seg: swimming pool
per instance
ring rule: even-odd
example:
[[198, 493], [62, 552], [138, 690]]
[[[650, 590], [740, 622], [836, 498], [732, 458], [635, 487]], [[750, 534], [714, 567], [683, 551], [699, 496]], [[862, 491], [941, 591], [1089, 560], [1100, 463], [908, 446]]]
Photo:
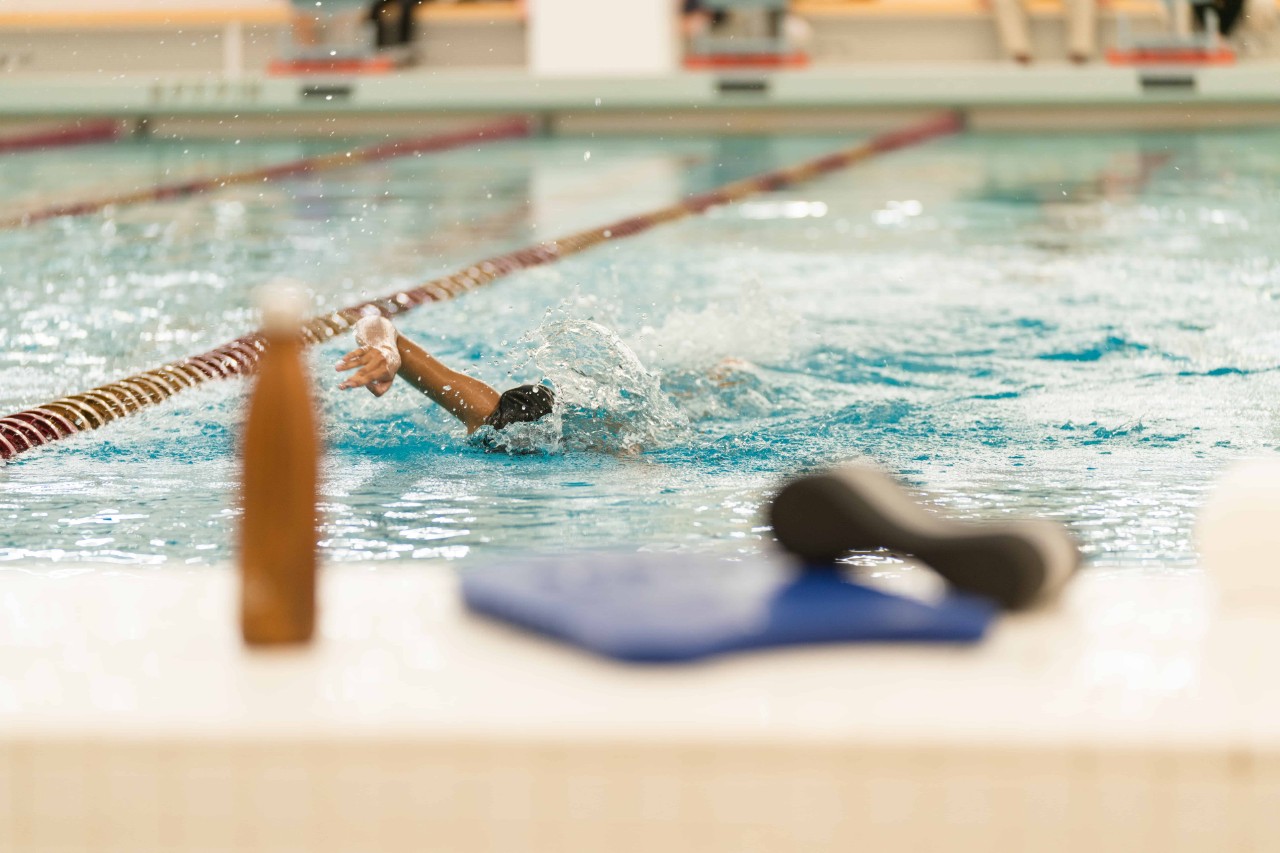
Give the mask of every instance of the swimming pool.
[[[617, 546], [741, 555], [768, 546], [759, 506], [785, 475], [827, 462], [869, 458], [927, 491], [935, 503], [968, 518], [1026, 512], [1067, 521], [1096, 565], [1192, 565], [1191, 522], [1215, 473], [1234, 457], [1275, 452], [1280, 264], [1265, 235], [1275, 233], [1280, 132], [1163, 135], [956, 137], [885, 156], [836, 175], [614, 243], [404, 316], [401, 326], [442, 358], [501, 386], [549, 376], [560, 385], [599, 363], [581, 394], [607, 396], [632, 434], [616, 442], [635, 454], [569, 449], [523, 456], [487, 453], [405, 387], [381, 399], [338, 391], [331, 366], [350, 338], [321, 347], [312, 356], [326, 421], [323, 547], [330, 561], [435, 558], [466, 562], [516, 551]], [[675, 140], [564, 138], [510, 142], [54, 222], [0, 234], [0, 265], [10, 308], [0, 322], [0, 409], [14, 410], [214, 346], [253, 327], [249, 292], [279, 274], [313, 287], [318, 310], [389, 292], [500, 251], [672, 202], [679, 196], [849, 144], [847, 137], [689, 138]], [[0, 559], [28, 565], [218, 563], [231, 557], [233, 446], [244, 386], [228, 381], [197, 390], [145, 414], [27, 456], [0, 469]], [[0, 162], [0, 182], [31, 197], [66, 198], [104, 155], [118, 164], [122, 181], [287, 160], [304, 152], [292, 145], [227, 142], [219, 145], [154, 142], [12, 156]], [[647, 369], [625, 377], [608, 369], [616, 335]]]

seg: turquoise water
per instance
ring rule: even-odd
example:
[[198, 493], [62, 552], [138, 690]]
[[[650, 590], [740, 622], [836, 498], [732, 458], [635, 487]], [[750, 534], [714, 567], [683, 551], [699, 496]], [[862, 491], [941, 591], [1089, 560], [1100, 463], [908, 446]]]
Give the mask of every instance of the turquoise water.
[[[513, 551], [620, 546], [735, 554], [769, 547], [760, 505], [787, 475], [834, 461], [871, 460], [926, 491], [930, 503], [967, 518], [1029, 514], [1061, 519], [1075, 530], [1095, 565], [1192, 565], [1191, 524], [1213, 476], [1234, 458], [1276, 452], [1280, 354], [1280, 266], [1273, 238], [1280, 221], [1280, 132], [1166, 135], [956, 137], [883, 157], [837, 175], [661, 228], [406, 315], [401, 328], [446, 361], [502, 387], [549, 377], [569, 405], [543, 433], [523, 437], [539, 454], [487, 453], [406, 386], [378, 400], [363, 392], [338, 393], [332, 365], [350, 339], [319, 347], [312, 360], [326, 425], [324, 550], [331, 561], [433, 558], [467, 561]], [[0, 320], [0, 409], [12, 411], [208, 348], [252, 327], [251, 290], [282, 274], [305, 282], [320, 310], [395, 290], [507, 249], [666, 204], [687, 193], [849, 144], [849, 138], [697, 138], [674, 140], [570, 138], [518, 141], [103, 213], [0, 234], [0, 269], [9, 309]], [[245, 386], [234, 381], [198, 390], [143, 415], [27, 456], [0, 469], [0, 560], [53, 566], [103, 560], [135, 564], [215, 564], [231, 556], [235, 435]], [[70, 199], [92, 179], [94, 191], [286, 160], [327, 147], [149, 142], [0, 158], [8, 206]]]

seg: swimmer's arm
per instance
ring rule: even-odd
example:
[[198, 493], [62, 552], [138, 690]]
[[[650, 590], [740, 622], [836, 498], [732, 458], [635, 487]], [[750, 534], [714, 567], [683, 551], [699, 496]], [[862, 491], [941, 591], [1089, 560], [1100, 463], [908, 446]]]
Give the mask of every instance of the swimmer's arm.
[[500, 395], [487, 383], [450, 369], [406, 337], [399, 335], [391, 322], [385, 318], [374, 316], [361, 319], [355, 327], [356, 338], [361, 348], [350, 352], [339, 361], [336, 367], [338, 371], [360, 368], [339, 386], [343, 390], [365, 386], [376, 396], [384, 395], [398, 375], [463, 422], [469, 434], [479, 429], [497, 407]]
[[496, 390], [482, 381], [450, 369], [402, 334], [397, 339], [397, 349], [402, 363], [397, 374], [463, 422], [469, 434], [479, 429], [497, 408], [500, 396]]

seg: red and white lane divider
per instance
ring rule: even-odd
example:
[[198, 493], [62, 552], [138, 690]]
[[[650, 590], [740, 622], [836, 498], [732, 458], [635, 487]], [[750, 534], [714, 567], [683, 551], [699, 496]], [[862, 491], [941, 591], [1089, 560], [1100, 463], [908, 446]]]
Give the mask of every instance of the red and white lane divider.
[[108, 142], [118, 139], [121, 135], [121, 122], [112, 119], [81, 121], [51, 127], [47, 126], [10, 133], [0, 131], [0, 153], [18, 152], [42, 149]]
[[462, 130], [417, 138], [397, 140], [245, 171], [150, 187], [126, 193], [46, 207], [0, 218], [0, 228], [12, 229], [59, 217], [93, 214], [111, 206], [169, 200], [217, 190], [233, 185], [256, 184], [425, 153], [450, 150], [474, 144], [526, 136], [532, 131], [532, 123], [528, 118], [516, 117]]

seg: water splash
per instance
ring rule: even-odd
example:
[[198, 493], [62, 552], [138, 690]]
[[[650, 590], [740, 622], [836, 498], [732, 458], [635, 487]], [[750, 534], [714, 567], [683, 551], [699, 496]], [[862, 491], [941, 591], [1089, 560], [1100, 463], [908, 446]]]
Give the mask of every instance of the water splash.
[[719, 367], [748, 361], [763, 364], [774, 364], [787, 361], [805, 330], [804, 319], [794, 304], [762, 286], [754, 272], [746, 268], [726, 269], [721, 264], [707, 282], [697, 281], [699, 287], [723, 286], [726, 280], [732, 284], [732, 291], [723, 295], [734, 301], [734, 310], [729, 314], [718, 300], [699, 310], [677, 307], [669, 311], [660, 323], [642, 326], [635, 336], [636, 350], [647, 363], [666, 371], [681, 372], [688, 371], [713, 372]]
[[593, 451], [621, 454], [634, 454], [668, 445], [689, 432], [689, 422], [663, 391], [660, 375], [646, 368], [618, 333], [590, 319], [550, 319], [524, 338], [533, 348], [530, 359], [556, 392], [556, 405], [551, 415], [529, 424], [513, 424], [500, 431], [485, 427], [475, 437], [487, 446], [517, 452]]
[[785, 410], [783, 395], [776, 382], [763, 367], [740, 358], [726, 357], [704, 370], [671, 370], [663, 373], [662, 384], [664, 389], [677, 403], [684, 414], [691, 422], [703, 424], [710, 421], [723, 421], [744, 418], [763, 418]]

